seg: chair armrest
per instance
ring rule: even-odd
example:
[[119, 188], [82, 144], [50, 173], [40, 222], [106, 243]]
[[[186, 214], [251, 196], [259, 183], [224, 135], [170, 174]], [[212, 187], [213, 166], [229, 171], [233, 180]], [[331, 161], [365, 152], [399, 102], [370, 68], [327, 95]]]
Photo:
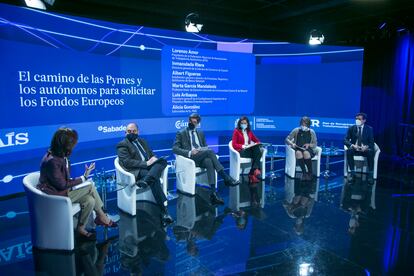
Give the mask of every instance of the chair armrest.
[[118, 161], [118, 158], [116, 158], [114, 162], [116, 171], [116, 179], [117, 185], [124, 186], [134, 186], [135, 184], [135, 176], [131, 173], [124, 170], [120, 165]]
[[288, 160], [294, 159], [296, 158], [295, 154], [295, 150], [291, 147], [288, 145], [286, 145], [286, 159], [290, 159]]
[[165, 195], [167, 196], [168, 192], [167, 193], [168, 187], [168, 171], [170, 166], [168, 165], [163, 171], [161, 175], [162, 183], [162, 188]]
[[375, 162], [377, 162], [379, 157], [379, 155], [381, 151], [377, 144], [375, 142], [374, 147], [375, 153], [374, 158]]
[[192, 169], [195, 171], [195, 167], [196, 167], [195, 163], [192, 159], [184, 157], [180, 155], [175, 155], [176, 159], [176, 172], [179, 173], [180, 173], [187, 170]]
[[322, 149], [321, 147], [317, 146], [315, 149], [315, 157], [316, 155], [318, 160], [319, 160], [321, 159]]
[[231, 140], [229, 143], [229, 147], [230, 159], [235, 162], [238, 163], [240, 163], [240, 153], [233, 148], [231, 143], [233, 142]]

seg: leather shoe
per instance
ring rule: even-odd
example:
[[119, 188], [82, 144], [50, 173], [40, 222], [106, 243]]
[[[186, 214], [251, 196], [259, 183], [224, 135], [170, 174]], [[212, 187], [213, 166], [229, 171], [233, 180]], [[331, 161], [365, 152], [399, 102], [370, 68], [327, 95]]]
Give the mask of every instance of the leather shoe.
[[143, 188], [144, 189], [148, 187], [148, 183], [144, 180], [138, 180], [140, 181], [136, 182], [136, 184], [139, 188]]
[[210, 201], [212, 205], [224, 205], [224, 200], [219, 197], [216, 192], [215, 192], [210, 195]]
[[240, 181], [236, 180], [229, 176], [224, 180], [224, 184], [227, 186], [236, 186], [240, 184]]
[[170, 224], [174, 222], [174, 219], [167, 213], [163, 213], [161, 218], [164, 225], [166, 225]]

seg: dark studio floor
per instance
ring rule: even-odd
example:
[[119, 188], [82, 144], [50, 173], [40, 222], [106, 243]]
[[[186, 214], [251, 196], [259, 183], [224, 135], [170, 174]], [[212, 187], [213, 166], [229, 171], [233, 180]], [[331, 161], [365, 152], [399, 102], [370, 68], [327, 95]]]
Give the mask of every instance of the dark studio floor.
[[[300, 181], [283, 176], [252, 188], [244, 180], [239, 187], [225, 188], [220, 182], [220, 193], [227, 203], [217, 209], [209, 204], [209, 191], [202, 187], [197, 187], [197, 195], [192, 197], [179, 194], [177, 198], [169, 202], [169, 209], [176, 222], [167, 228], [160, 224], [158, 207], [150, 203], [139, 203], [136, 218], [120, 213], [119, 229], [111, 230], [98, 229], [98, 242], [77, 243], [74, 252], [68, 253], [41, 251], [31, 248], [30, 227], [26, 198], [21, 197], [0, 201], [0, 275], [34, 275], [36, 270], [39, 275], [245, 275], [411, 275], [414, 268], [413, 256], [414, 250], [414, 207], [413, 186], [406, 181], [413, 181], [394, 170], [380, 176], [372, 185], [366, 181], [365, 176], [359, 177], [352, 183], [347, 183], [341, 174], [341, 166], [333, 167], [339, 176], [326, 179], [322, 177], [313, 181]], [[108, 208], [111, 213], [117, 213], [115, 194], [109, 195]], [[251, 197], [257, 198], [263, 207], [249, 208]]]

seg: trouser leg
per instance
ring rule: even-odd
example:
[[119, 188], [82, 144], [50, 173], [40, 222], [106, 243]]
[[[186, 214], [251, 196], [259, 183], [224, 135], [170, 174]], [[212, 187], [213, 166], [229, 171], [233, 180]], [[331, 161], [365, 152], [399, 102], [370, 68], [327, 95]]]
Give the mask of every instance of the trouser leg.
[[71, 191], [67, 194], [73, 203], [79, 203], [81, 207], [81, 212], [79, 220], [79, 225], [85, 225], [89, 217], [94, 209], [101, 211], [103, 204], [98, 193], [97, 192], [95, 186], [89, 186], [73, 191]]
[[368, 150], [366, 153], [367, 160], [369, 173], [373, 173], [374, 165], [374, 158], [375, 152], [372, 150]]
[[158, 178], [150, 184], [150, 187], [153, 194], [155, 200], [158, 206], [164, 211], [166, 208], [164, 204], [165, 201], [167, 201], [167, 199], [161, 186], [161, 182], [160, 182], [159, 178]]
[[138, 180], [143, 179], [149, 185], [157, 205], [163, 210], [165, 209], [164, 203], [167, 199], [165, 195], [161, 186], [160, 178], [163, 171], [167, 165], [166, 160], [162, 160], [165, 162], [159, 161], [150, 166], [149, 170], [142, 169], [139, 173]]
[[260, 161], [262, 154], [262, 153], [259, 147], [257, 146], [256, 146], [246, 149], [245, 149], [240, 152], [240, 156], [246, 158], [250, 158], [252, 159], [252, 163], [251, 172], [255, 170], [256, 169], [260, 169]]
[[208, 157], [201, 161], [202, 162], [198, 165], [201, 167], [206, 169], [207, 170], [207, 174], [208, 182], [212, 189], [215, 190], [215, 181], [216, 183], [215, 174], [215, 169], [213, 163], [213, 161], [209, 158]]
[[161, 176], [164, 170], [167, 166], [167, 161], [162, 159], [160, 160], [159, 160], [150, 166], [149, 170], [147, 174], [148, 177], [152, 177], [155, 179], [159, 179]]
[[347, 151], [347, 161], [349, 169], [351, 172], [355, 171], [355, 166], [354, 162], [355, 150], [350, 148]]

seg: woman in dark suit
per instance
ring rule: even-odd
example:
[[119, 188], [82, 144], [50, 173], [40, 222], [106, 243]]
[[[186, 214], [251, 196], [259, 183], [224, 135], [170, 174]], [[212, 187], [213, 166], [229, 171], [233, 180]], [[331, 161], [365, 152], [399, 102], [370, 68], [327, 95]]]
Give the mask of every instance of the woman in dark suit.
[[249, 173], [249, 181], [252, 183], [256, 183], [263, 179], [260, 170], [260, 160], [262, 155], [261, 148], [256, 144], [260, 143], [259, 139], [255, 136], [251, 130], [249, 120], [245, 115], [239, 118], [236, 128], [233, 133], [232, 140], [232, 145], [235, 150], [239, 152], [241, 157], [246, 158], [252, 158], [252, 166]]
[[97, 216], [95, 220], [95, 224], [110, 227], [117, 227], [116, 223], [109, 219], [102, 209], [103, 203], [93, 184], [73, 191], [73, 187], [86, 181], [90, 173], [95, 167], [94, 162], [89, 166], [85, 165], [85, 172], [82, 176], [74, 178], [70, 178], [70, 169], [68, 157], [71, 155], [73, 149], [77, 143], [78, 139], [78, 135], [76, 131], [69, 128], [60, 128], [55, 133], [52, 139], [50, 148], [41, 161], [40, 174], [38, 188], [48, 194], [66, 196], [70, 198], [73, 203], [79, 203], [81, 207], [81, 212], [77, 228], [77, 232], [80, 237], [89, 240], [96, 240], [96, 235], [86, 230], [85, 225], [92, 211], [95, 210]]

